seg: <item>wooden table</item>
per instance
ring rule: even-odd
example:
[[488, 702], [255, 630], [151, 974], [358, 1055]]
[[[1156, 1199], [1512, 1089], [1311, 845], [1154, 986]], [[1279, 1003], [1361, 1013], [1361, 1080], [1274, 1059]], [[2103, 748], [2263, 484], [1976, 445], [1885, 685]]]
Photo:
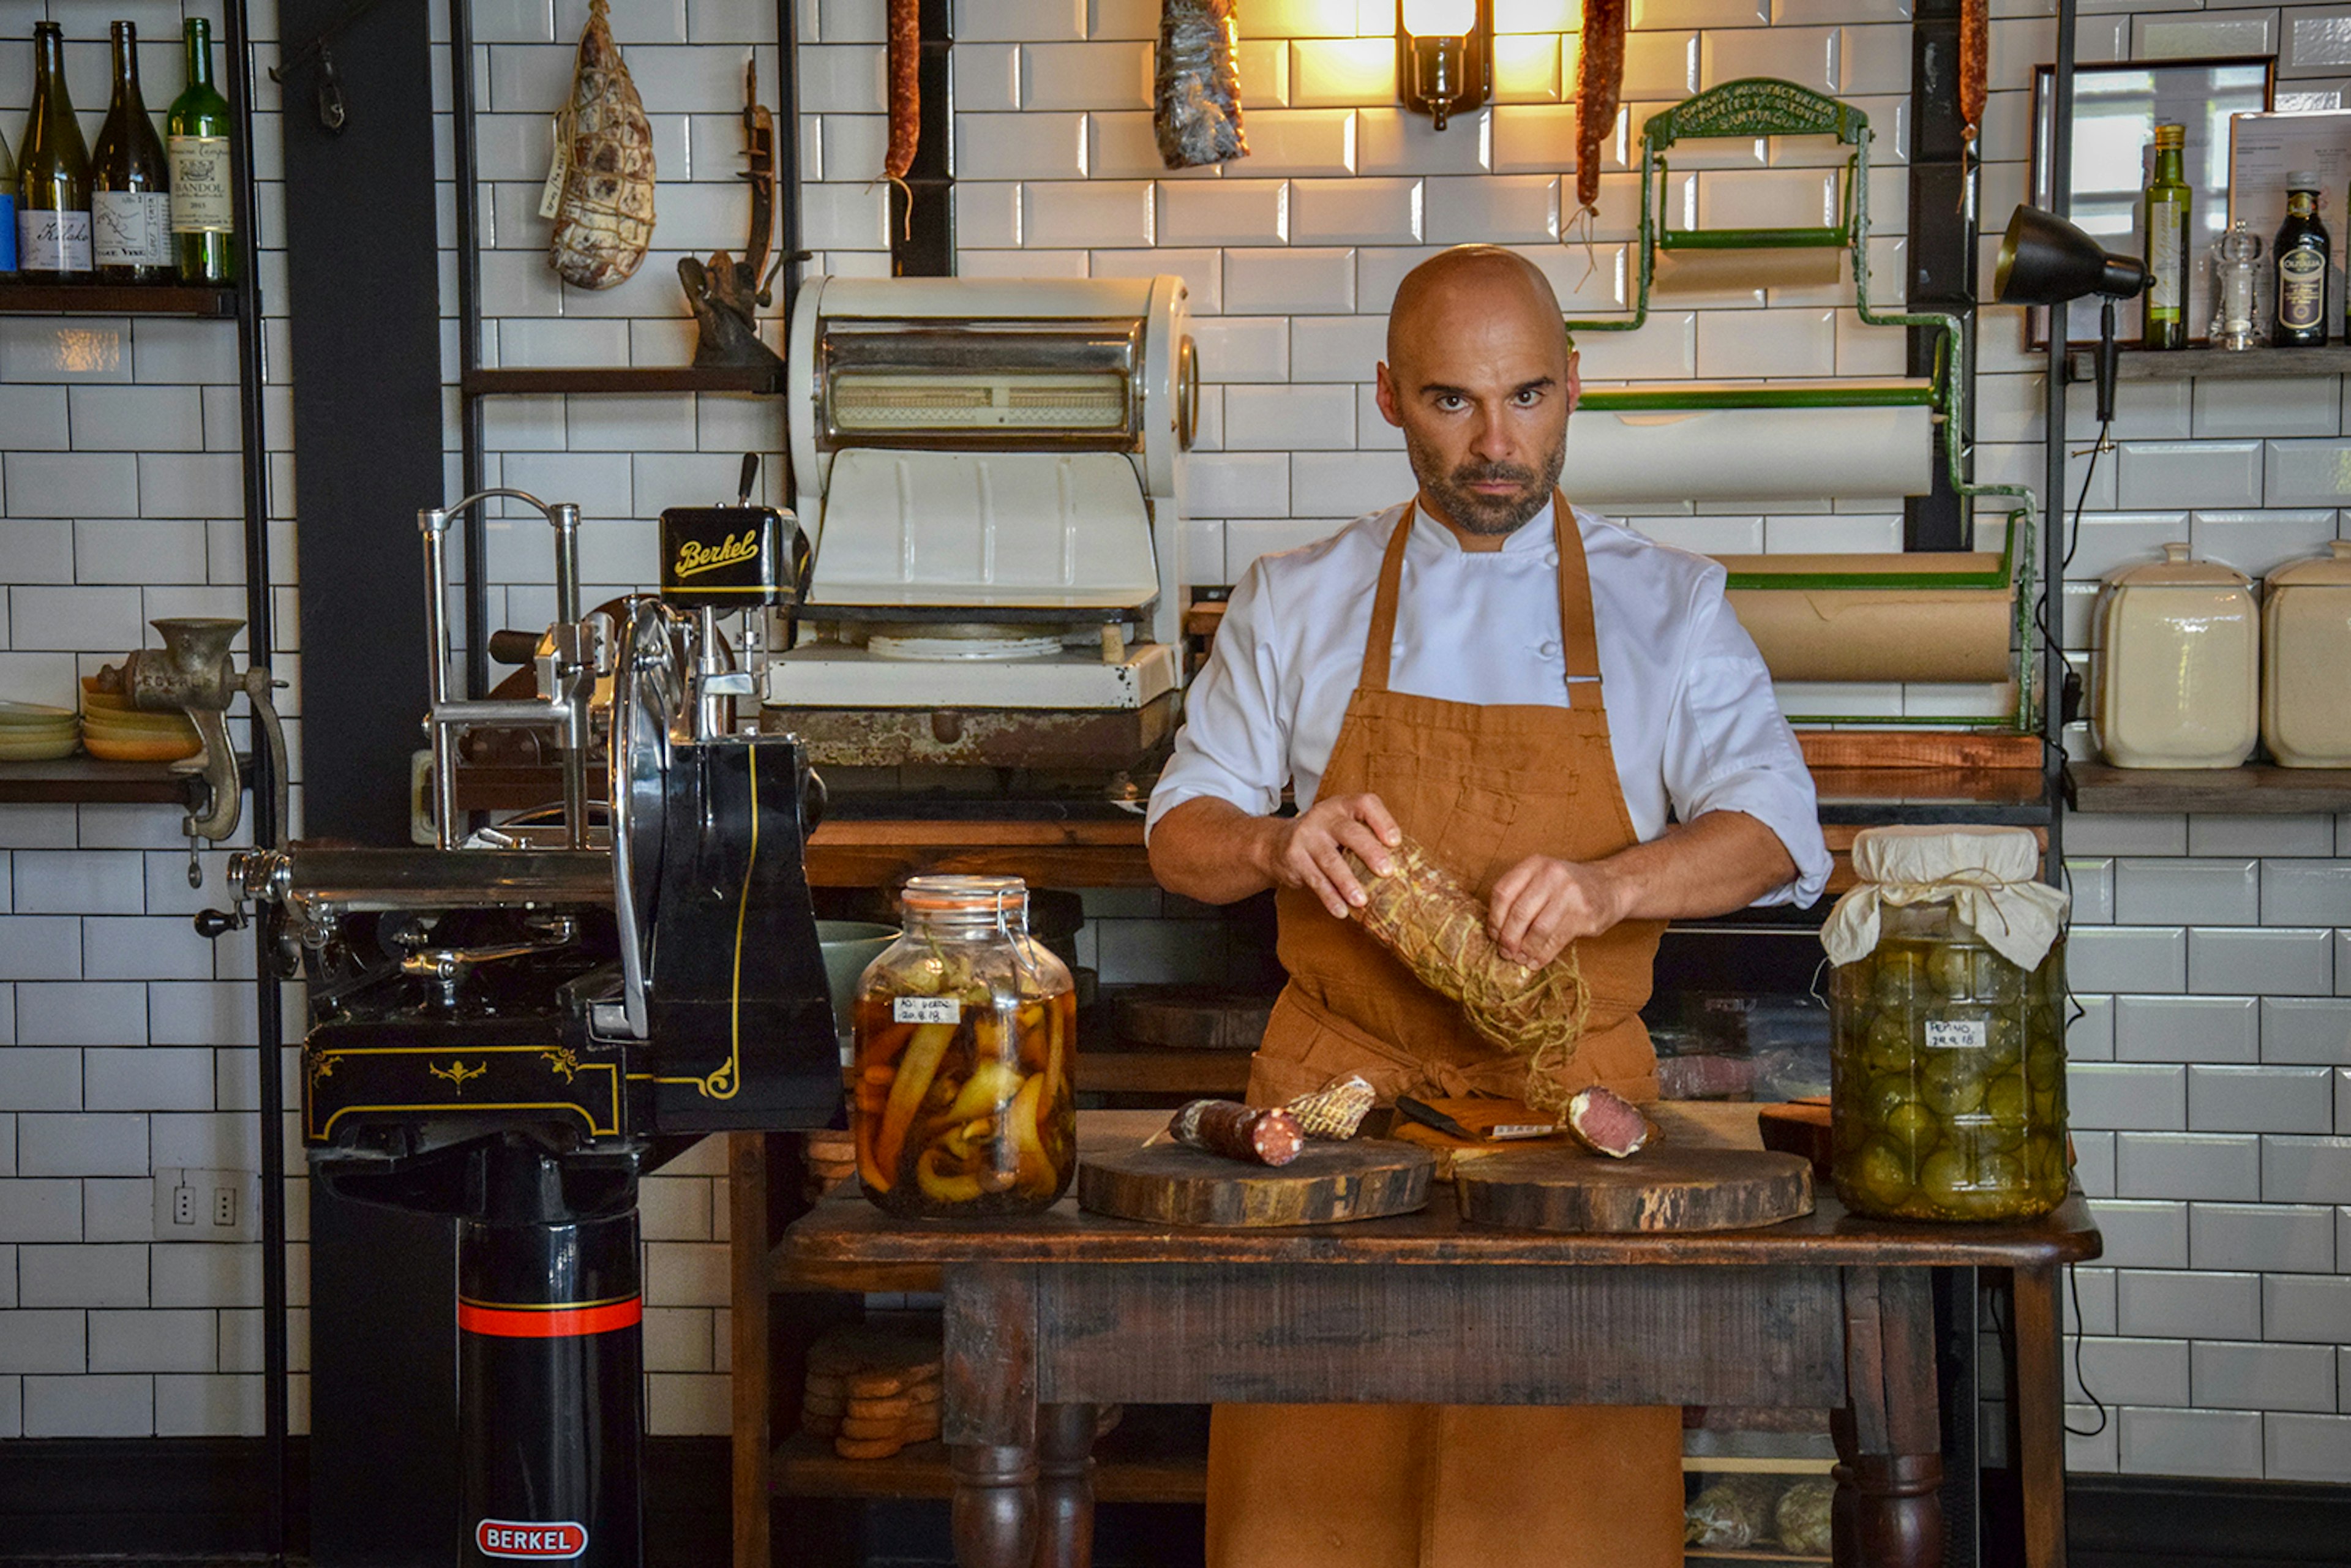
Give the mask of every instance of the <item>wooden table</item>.
[[[2078, 1194], [2044, 1220], [2022, 1225], [1936, 1226], [1862, 1220], [1823, 1194], [1813, 1216], [1761, 1230], [1685, 1235], [1570, 1236], [1468, 1228], [1444, 1192], [1420, 1215], [1331, 1227], [1256, 1231], [1175, 1229], [1085, 1214], [1069, 1200], [1040, 1217], [929, 1224], [898, 1222], [849, 1192], [827, 1199], [786, 1231], [777, 1267], [802, 1284], [849, 1283], [880, 1270], [938, 1270], [946, 1299], [945, 1437], [953, 1453], [953, 1534], [961, 1568], [1084, 1568], [1091, 1559], [1093, 1406], [1103, 1403], [1322, 1402], [1717, 1405], [1830, 1409], [1838, 1456], [1834, 1561], [1842, 1567], [1935, 1568], [1941, 1555], [1941, 1472], [1929, 1269], [1983, 1266], [2014, 1270], [2022, 1479], [2028, 1568], [2063, 1568], [2064, 1538], [2057, 1268], [2098, 1256], [2101, 1240]], [[1111, 1113], [1089, 1113], [1081, 1143], [1102, 1139]]]

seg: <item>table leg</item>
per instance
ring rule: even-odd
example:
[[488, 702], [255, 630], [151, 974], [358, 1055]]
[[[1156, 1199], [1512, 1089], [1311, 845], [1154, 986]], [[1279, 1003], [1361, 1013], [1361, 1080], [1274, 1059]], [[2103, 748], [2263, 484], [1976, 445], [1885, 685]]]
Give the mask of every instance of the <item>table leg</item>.
[[1832, 1430], [1840, 1459], [1833, 1516], [1834, 1561], [1838, 1568], [1939, 1568], [1943, 1559], [1942, 1469], [1936, 1380], [1933, 1312], [1928, 1276], [1924, 1269], [1855, 1269], [1844, 1271], [1848, 1404], [1832, 1416]]
[[1037, 1535], [1037, 1457], [1033, 1448], [991, 1445], [956, 1445], [949, 1449], [954, 1485], [951, 1512], [952, 1539], [958, 1568], [1030, 1568]]
[[2057, 1306], [2057, 1267], [2012, 1270], [2016, 1364], [2013, 1372], [2020, 1445], [2019, 1464], [2026, 1568], [2064, 1568], [2066, 1555], [2064, 1479], [2064, 1457], [2062, 1318]]
[[950, 1267], [944, 1271], [943, 1436], [949, 1448], [953, 1479], [952, 1533], [958, 1568], [1030, 1568], [1037, 1547], [1038, 1417], [1035, 1354], [1036, 1310], [1033, 1273], [1024, 1269], [979, 1264]]
[[1038, 1541], [1033, 1568], [1092, 1568], [1094, 1461], [1092, 1455], [1096, 1422], [1096, 1407], [1090, 1404], [1061, 1404], [1039, 1407]]

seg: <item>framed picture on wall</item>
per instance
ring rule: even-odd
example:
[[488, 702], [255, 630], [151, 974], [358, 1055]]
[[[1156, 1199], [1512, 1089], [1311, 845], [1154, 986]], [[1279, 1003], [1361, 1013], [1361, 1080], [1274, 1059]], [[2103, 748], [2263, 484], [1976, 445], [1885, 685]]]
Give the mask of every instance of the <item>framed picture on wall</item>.
[[[2351, 110], [2331, 110], [2237, 114], [2231, 122], [2228, 195], [2231, 222], [2242, 221], [2262, 243], [2262, 266], [2257, 269], [2255, 319], [2265, 325], [2273, 318], [2273, 281], [2269, 262], [2284, 215], [2289, 176], [2297, 172], [2319, 175], [2318, 213], [2331, 237], [2344, 234], [2345, 194], [2351, 183]], [[2329, 268], [2327, 319], [2339, 326], [2346, 300], [2344, 243], [2336, 239]]]
[[[2185, 128], [2184, 175], [2192, 193], [2189, 240], [2191, 270], [2189, 312], [2190, 336], [2201, 340], [2210, 315], [2210, 247], [2228, 227], [2231, 118], [2241, 113], [2267, 113], [2273, 102], [2275, 57], [2267, 56], [2083, 65], [2075, 68], [2069, 218], [2111, 251], [2134, 256], [2145, 255], [2143, 193], [2152, 165], [2153, 127], [2173, 122]], [[2053, 206], [2053, 66], [2043, 65], [2035, 69], [2029, 203], [2045, 210]], [[2069, 306], [2068, 341], [2095, 343], [2098, 336], [2099, 301], [2092, 299]], [[2137, 340], [2143, 327], [2140, 301], [2123, 301], [2116, 326], [2125, 343]], [[2035, 348], [2046, 342], [2048, 311], [2028, 311], [2028, 331]]]

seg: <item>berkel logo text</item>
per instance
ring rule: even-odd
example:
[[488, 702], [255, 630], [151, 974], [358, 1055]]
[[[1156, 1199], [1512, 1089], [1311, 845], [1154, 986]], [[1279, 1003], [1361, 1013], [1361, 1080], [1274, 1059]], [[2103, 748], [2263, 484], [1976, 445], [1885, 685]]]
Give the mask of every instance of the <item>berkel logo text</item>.
[[577, 1522], [536, 1522], [484, 1519], [477, 1523], [475, 1538], [477, 1548], [485, 1556], [522, 1559], [559, 1560], [578, 1558], [587, 1550], [588, 1531]]

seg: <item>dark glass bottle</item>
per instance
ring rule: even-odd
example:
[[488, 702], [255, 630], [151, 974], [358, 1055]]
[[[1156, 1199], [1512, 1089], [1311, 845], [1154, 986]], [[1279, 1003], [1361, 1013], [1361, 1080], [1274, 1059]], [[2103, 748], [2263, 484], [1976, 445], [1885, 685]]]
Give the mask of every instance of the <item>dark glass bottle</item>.
[[234, 215], [230, 111], [227, 102], [213, 86], [208, 21], [192, 16], [184, 22], [188, 85], [169, 109], [167, 130], [171, 168], [171, 221], [180, 279], [184, 284], [225, 286], [235, 280], [237, 264]]
[[2187, 347], [2187, 302], [2190, 274], [2188, 241], [2191, 193], [2183, 173], [2184, 126], [2162, 123], [2155, 128], [2155, 166], [2145, 197], [2146, 263], [2151, 284], [2146, 300], [2143, 347], [2152, 350], [2174, 350]]
[[33, 97], [18, 166], [17, 200], [19, 267], [29, 279], [46, 282], [88, 279], [91, 267], [89, 158], [66, 84], [61, 26], [53, 22], [35, 23], [36, 72]]
[[2329, 337], [2326, 296], [2330, 240], [2316, 213], [2317, 175], [2297, 172], [2289, 175], [2288, 214], [2278, 232], [2272, 256], [2276, 302], [2273, 344], [2281, 347], [2322, 347]]
[[17, 173], [5, 133], [0, 133], [0, 278], [14, 278], [17, 273]]
[[138, 78], [136, 26], [126, 20], [111, 24], [114, 81], [110, 109], [92, 153], [93, 263], [101, 281], [144, 283], [169, 282], [177, 277], [170, 224], [169, 171], [164, 150], [146, 110]]

